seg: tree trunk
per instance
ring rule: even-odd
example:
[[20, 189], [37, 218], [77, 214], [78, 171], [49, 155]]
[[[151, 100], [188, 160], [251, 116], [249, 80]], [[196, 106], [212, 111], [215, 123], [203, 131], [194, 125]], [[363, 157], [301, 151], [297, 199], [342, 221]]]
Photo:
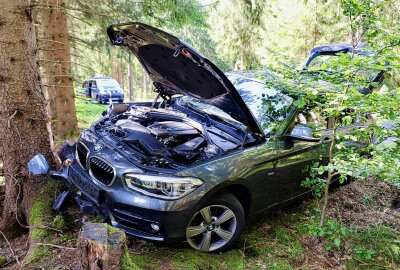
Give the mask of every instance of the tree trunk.
[[20, 226], [13, 227], [19, 221], [26, 222], [22, 218], [27, 217], [30, 210], [30, 201], [34, 197], [36, 189], [39, 184], [37, 180], [29, 176], [26, 164], [38, 151], [51, 158], [48, 119], [45, 109], [45, 99], [40, 88], [36, 58], [37, 47], [31, 12], [31, 0], [0, 0], [0, 104], [0, 155], [3, 161], [6, 186], [6, 191], [3, 210], [0, 225], [0, 229], [15, 229]]
[[42, 70], [42, 81], [48, 103], [48, 109], [51, 118], [53, 131], [56, 136], [63, 136], [78, 131], [74, 95], [73, 84], [73, 80], [71, 72], [70, 51], [68, 30], [67, 21], [67, 17], [64, 11], [64, 1], [60, 0], [40, 0], [41, 4], [45, 5], [41, 10], [40, 43], [41, 57], [40, 66]]
[[125, 89], [124, 84], [124, 77], [123, 66], [121, 62], [119, 60], [117, 63], [118, 70], [117, 68], [118, 72], [118, 81], [123, 89]]
[[121, 269], [121, 259], [125, 250], [125, 245], [126, 237], [125, 233], [121, 230], [113, 228], [104, 223], [86, 223], [82, 228], [79, 234], [78, 243], [77, 243], [79, 258], [77, 261], [78, 265], [77, 266], [78, 269], [84, 269], [99, 270], [103, 269], [108, 270], [117, 269]]
[[134, 92], [133, 85], [134, 77], [133, 79], [134, 74], [133, 67], [132, 63], [129, 60], [128, 68], [129, 76], [128, 80], [129, 78], [129, 98], [131, 101], [134, 100]]

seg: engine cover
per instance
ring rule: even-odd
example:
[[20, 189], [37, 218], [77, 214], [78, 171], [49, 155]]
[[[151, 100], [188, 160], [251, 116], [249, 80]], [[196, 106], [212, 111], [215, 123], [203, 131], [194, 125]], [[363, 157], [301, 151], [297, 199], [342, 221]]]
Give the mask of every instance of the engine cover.
[[199, 132], [193, 127], [187, 124], [182, 122], [169, 121], [166, 121], [162, 122], [158, 122], [154, 124], [146, 127], [150, 129], [152, 134], [158, 138], [172, 137], [189, 136], [194, 136], [199, 135]]

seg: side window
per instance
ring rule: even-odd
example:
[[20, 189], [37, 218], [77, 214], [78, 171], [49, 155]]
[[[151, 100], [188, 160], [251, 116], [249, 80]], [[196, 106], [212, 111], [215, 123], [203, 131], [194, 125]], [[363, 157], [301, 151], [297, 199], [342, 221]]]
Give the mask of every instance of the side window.
[[322, 131], [328, 129], [328, 123], [327, 119], [323, 116], [321, 110], [317, 107], [313, 108], [310, 108], [302, 109], [298, 114], [296, 117], [296, 121], [295, 119], [296, 124], [300, 124], [309, 126], [315, 130], [316, 131]]

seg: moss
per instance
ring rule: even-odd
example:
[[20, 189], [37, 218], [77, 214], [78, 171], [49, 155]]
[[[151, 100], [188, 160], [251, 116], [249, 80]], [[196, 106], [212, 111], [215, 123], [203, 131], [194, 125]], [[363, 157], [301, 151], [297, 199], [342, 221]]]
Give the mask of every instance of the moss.
[[107, 228], [108, 235], [110, 235], [120, 231], [120, 229], [113, 227], [110, 225], [106, 224]]
[[[141, 270], [134, 262], [130, 255], [127, 251], [125, 251], [121, 259], [121, 269], [124, 270]], [[136, 260], [136, 257], [135, 258]]]
[[0, 266], [1, 266], [6, 262], [6, 258], [5, 257], [0, 255]]
[[67, 224], [62, 216], [58, 215], [53, 219], [52, 224], [52, 226], [57, 229], [60, 230], [66, 230], [67, 228]]
[[90, 215], [86, 217], [87, 222], [96, 223], [101, 223], [105, 220], [102, 218], [97, 214], [93, 215]]
[[44, 247], [40, 246], [36, 246], [32, 253], [31, 253], [27, 259], [27, 261], [29, 264], [37, 262], [44, 258], [45, 258], [49, 257], [53, 255], [49, 250]]
[[[32, 203], [32, 207], [29, 219], [29, 225], [33, 227], [42, 227], [49, 223], [50, 223], [52, 215], [52, 206], [55, 196], [55, 192], [59, 190], [60, 183], [54, 180], [50, 180], [46, 183], [38, 190], [37, 195], [34, 199]], [[31, 234], [32, 241], [33, 240], [41, 238], [45, 238], [49, 235], [49, 231], [47, 229], [39, 228], [33, 228]]]

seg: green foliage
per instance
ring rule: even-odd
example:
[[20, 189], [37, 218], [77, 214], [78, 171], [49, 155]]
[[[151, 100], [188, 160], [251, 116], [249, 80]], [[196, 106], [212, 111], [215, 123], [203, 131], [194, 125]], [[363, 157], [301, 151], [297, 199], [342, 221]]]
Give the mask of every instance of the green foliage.
[[34, 250], [32, 252], [27, 259], [28, 264], [30, 264], [38, 262], [42, 259], [48, 257], [52, 256], [52, 254], [47, 248], [40, 246], [35, 246]]
[[363, 269], [384, 269], [382, 268], [398, 269], [400, 262], [400, 255], [399, 257], [400, 244], [396, 242], [400, 235], [395, 233], [390, 228], [379, 226], [362, 229], [352, 229], [347, 240], [353, 247], [352, 256], [354, 260], [347, 263], [348, 269], [359, 269], [360, 261], [365, 262], [366, 266]]
[[62, 216], [58, 215], [56, 216], [55, 216], [51, 224], [52, 224], [53, 227], [59, 230], [66, 230], [67, 228], [67, 224]]
[[371, 260], [373, 256], [375, 253], [375, 251], [371, 249], [366, 249], [362, 247], [358, 246], [354, 249], [354, 258], [361, 260]]
[[317, 226], [313, 224], [308, 225], [309, 233], [311, 235], [320, 237], [326, 239], [327, 242], [325, 246], [326, 250], [332, 250], [333, 248], [338, 249], [340, 248], [343, 241], [343, 238], [347, 236], [348, 232], [348, 229], [334, 220], [328, 220], [322, 227], [318, 225], [319, 226]]
[[5, 257], [0, 255], [0, 266], [1, 266], [6, 262], [6, 258]]

